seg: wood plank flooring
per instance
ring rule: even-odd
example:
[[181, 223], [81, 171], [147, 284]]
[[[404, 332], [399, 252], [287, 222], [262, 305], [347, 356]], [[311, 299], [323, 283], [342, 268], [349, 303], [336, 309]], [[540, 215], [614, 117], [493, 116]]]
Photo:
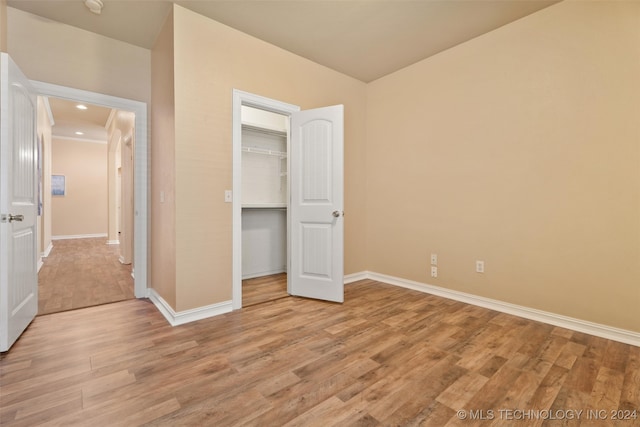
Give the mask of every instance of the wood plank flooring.
[[282, 273], [278, 274], [242, 280], [242, 306], [245, 307], [265, 302], [287, 297], [287, 273]]
[[124, 265], [119, 262], [118, 245], [106, 245], [106, 238], [88, 238], [84, 239], [55, 240], [52, 252], [44, 259], [44, 263], [38, 275], [38, 314], [40, 315], [120, 301], [134, 298], [134, 287], [131, 275], [131, 265]]
[[[38, 317], [10, 351], [0, 356], [0, 425], [5, 426], [239, 426], [591, 426], [640, 427], [640, 414], [625, 421], [612, 420], [613, 414], [631, 417], [640, 407], [640, 348], [365, 279], [346, 286], [344, 305], [291, 297], [253, 306], [220, 316], [172, 328], [148, 300], [133, 300]], [[527, 419], [522, 413], [500, 411], [530, 411]]]

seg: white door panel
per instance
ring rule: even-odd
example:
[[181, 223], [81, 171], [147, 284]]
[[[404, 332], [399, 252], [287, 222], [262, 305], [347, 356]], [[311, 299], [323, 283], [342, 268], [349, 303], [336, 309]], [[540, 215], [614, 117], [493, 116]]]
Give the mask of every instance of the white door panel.
[[36, 102], [27, 79], [6, 53], [1, 53], [0, 60], [0, 134], [1, 138], [0, 173], [0, 210], [1, 214], [0, 233], [0, 351], [7, 351], [37, 314], [37, 237], [36, 226], [37, 204], [37, 174]]
[[290, 293], [294, 295], [340, 302], [344, 301], [343, 269], [343, 243], [344, 225], [342, 216], [343, 210], [343, 105], [334, 106], [294, 113], [291, 117], [290, 170], [291, 200], [290, 204], [291, 218], [291, 240]]

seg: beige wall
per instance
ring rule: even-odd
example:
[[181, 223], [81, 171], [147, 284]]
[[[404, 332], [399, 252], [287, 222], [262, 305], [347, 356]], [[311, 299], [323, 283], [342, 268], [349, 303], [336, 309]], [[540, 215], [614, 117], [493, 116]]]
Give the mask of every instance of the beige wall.
[[346, 240], [345, 269], [347, 273], [363, 270], [366, 266], [362, 242], [364, 238], [364, 194], [365, 172], [364, 154], [366, 85], [358, 81], [280, 49], [176, 5], [174, 9], [175, 77], [175, 127], [176, 284], [176, 309], [180, 311], [204, 305], [230, 300], [232, 295], [232, 205], [224, 202], [224, 189], [232, 189], [232, 92], [234, 88], [308, 108], [337, 104], [345, 104], [345, 160]]
[[[563, 2], [369, 84], [367, 115], [367, 240], [369, 270], [634, 331], [640, 331], [640, 122], [640, 4], [628, 2]], [[429, 253], [439, 254], [439, 278], [429, 278]], [[475, 273], [475, 259], [486, 261], [486, 273]]]
[[138, 47], [74, 27], [53, 21], [8, 7], [8, 30], [7, 44], [8, 52], [29, 79], [146, 102], [150, 101], [150, 50]]
[[7, 52], [7, 9], [6, 0], [0, 0], [0, 52]]
[[49, 111], [42, 97], [38, 97], [37, 104], [37, 134], [41, 144], [42, 151], [40, 154], [42, 158], [40, 162], [42, 167], [41, 171], [42, 209], [39, 221], [39, 254], [45, 253], [51, 244], [52, 230], [52, 217], [51, 213], [52, 207], [51, 185], [52, 139], [52, 125], [49, 115]]
[[[152, 65], [151, 79], [152, 85], [152, 99], [150, 116], [152, 141], [151, 148], [150, 226], [150, 284], [172, 307], [176, 308], [176, 235], [175, 212], [176, 208], [175, 185], [175, 112], [174, 79], [173, 12], [167, 18], [153, 48], [151, 57]], [[161, 192], [164, 196], [164, 202], [161, 202]]]
[[108, 198], [107, 189], [107, 144], [94, 143], [61, 139], [54, 137], [52, 145], [52, 175], [66, 175], [66, 196], [52, 196], [52, 233], [54, 237], [60, 236], [96, 234], [107, 234], [108, 209], [107, 202]]

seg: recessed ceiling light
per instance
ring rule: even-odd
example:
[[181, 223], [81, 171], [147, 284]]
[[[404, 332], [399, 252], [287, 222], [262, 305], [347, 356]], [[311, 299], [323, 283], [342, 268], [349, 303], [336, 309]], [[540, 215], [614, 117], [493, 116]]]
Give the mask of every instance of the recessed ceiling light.
[[84, 133], [80, 131], [76, 131], [75, 134], [78, 135], [84, 135]]
[[88, 108], [87, 106], [82, 104], [78, 104], [77, 106], [76, 104], [76, 108], [82, 110], [87, 110]]

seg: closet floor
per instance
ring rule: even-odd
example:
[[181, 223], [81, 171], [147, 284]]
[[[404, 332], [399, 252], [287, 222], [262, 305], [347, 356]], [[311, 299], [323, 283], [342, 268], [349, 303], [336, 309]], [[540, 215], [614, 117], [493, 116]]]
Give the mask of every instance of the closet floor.
[[243, 280], [242, 285], [242, 303], [243, 307], [247, 307], [253, 305], [286, 297], [288, 296], [287, 289], [287, 273], [280, 273], [272, 275]]

